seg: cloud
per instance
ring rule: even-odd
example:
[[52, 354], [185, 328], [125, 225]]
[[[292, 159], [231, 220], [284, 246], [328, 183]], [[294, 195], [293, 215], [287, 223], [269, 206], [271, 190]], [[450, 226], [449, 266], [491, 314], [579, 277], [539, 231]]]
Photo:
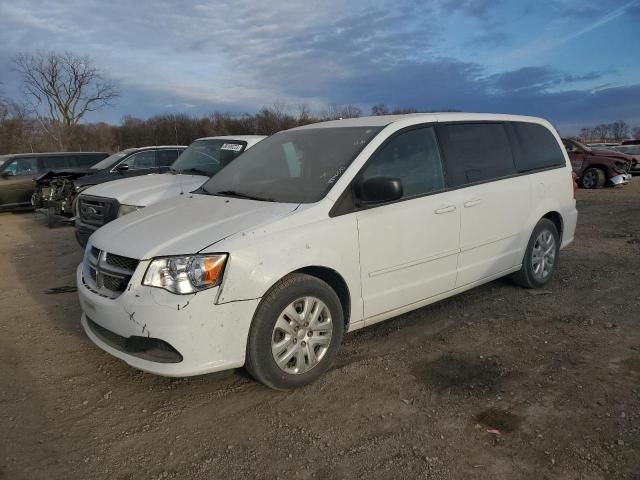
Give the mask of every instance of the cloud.
[[[168, 110], [201, 113], [217, 109], [235, 112], [250, 112], [278, 100], [294, 105], [305, 102], [318, 109], [331, 102], [357, 104], [367, 111], [370, 105], [378, 102], [429, 109], [449, 107], [467, 110], [537, 113], [557, 121], [573, 121], [579, 116], [612, 115], [615, 107], [630, 113], [629, 121], [640, 113], [640, 99], [631, 79], [622, 77], [627, 67], [617, 72], [597, 66], [603, 57], [614, 61], [624, 56], [624, 46], [611, 53], [609, 45], [594, 54], [595, 61], [590, 65], [571, 63], [573, 41], [598, 29], [618, 27], [627, 16], [639, 13], [638, 0], [621, 5], [613, 0], [558, 0], [543, 4], [476, 0], [351, 0], [326, 0], [321, 2], [266, 0], [220, 0], [214, 3], [186, 0], [145, 2], [86, 0], [22, 0], [18, 3], [0, 3], [0, 63], [6, 94], [14, 93], [17, 80], [10, 72], [10, 55], [25, 49], [67, 49], [91, 56], [105, 75], [119, 84], [123, 94], [117, 108], [94, 114], [90, 119], [116, 119], [127, 113], [143, 117]], [[551, 59], [555, 51], [565, 52], [560, 61]], [[609, 98], [610, 105], [597, 103], [602, 98]], [[629, 96], [624, 104], [617, 91]]]

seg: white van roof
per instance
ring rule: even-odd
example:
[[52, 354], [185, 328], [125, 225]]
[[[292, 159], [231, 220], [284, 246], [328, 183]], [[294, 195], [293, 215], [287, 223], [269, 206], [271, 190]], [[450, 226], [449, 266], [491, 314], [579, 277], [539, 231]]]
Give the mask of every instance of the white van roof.
[[335, 127], [382, 127], [399, 122], [416, 123], [460, 121], [521, 121], [542, 124], [549, 126], [550, 125], [546, 120], [536, 117], [516, 115], [483, 113], [449, 112], [436, 112], [434, 113], [415, 113], [396, 115], [384, 115], [342, 119], [310, 124], [294, 128], [298, 129], [326, 128]]

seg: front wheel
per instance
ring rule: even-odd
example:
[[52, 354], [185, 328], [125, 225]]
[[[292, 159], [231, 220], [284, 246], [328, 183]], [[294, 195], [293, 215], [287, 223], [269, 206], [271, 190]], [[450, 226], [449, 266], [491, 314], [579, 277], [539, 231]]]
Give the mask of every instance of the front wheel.
[[264, 296], [255, 314], [249, 335], [245, 367], [254, 378], [272, 388], [279, 390], [289, 390], [312, 383], [328, 370], [339, 349], [344, 331], [344, 317], [341, 303], [335, 291], [320, 279], [304, 274], [291, 274], [280, 281]]
[[598, 168], [593, 167], [588, 169], [583, 173], [581, 181], [582, 185], [585, 189], [592, 189], [601, 188], [605, 185], [606, 179], [606, 175], [604, 171]]
[[50, 206], [47, 210], [46, 215], [46, 220], [48, 228], [54, 228], [58, 225], [58, 221], [55, 208]]
[[522, 287], [529, 288], [541, 288], [549, 282], [557, 265], [560, 243], [559, 235], [555, 224], [550, 220], [543, 218], [538, 223], [534, 229], [527, 246], [523, 260], [522, 268], [512, 276], [513, 280]]

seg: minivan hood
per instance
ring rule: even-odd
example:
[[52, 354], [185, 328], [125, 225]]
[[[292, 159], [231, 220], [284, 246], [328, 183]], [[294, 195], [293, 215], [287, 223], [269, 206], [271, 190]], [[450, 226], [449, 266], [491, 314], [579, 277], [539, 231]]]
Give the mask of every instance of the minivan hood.
[[196, 194], [186, 194], [176, 198], [161, 202], [108, 223], [91, 236], [89, 243], [102, 250], [137, 259], [146, 259], [158, 256], [188, 254], [193, 254], [236, 233], [270, 223], [295, 211], [299, 204], [265, 202], [234, 198]]
[[176, 174], [164, 173], [166, 174], [152, 174], [116, 180], [93, 186], [83, 192], [88, 195], [110, 198], [115, 198], [121, 204], [141, 206], [147, 206], [171, 198], [175, 198], [182, 193], [186, 194], [200, 187], [209, 177], [205, 176]]

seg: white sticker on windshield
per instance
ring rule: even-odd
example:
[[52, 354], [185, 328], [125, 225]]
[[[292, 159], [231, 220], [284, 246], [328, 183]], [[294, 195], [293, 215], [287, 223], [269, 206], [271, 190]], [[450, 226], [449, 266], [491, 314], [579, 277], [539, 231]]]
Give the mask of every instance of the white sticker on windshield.
[[240, 144], [226, 143], [222, 145], [221, 150], [228, 150], [237, 152], [241, 151], [243, 146]]

